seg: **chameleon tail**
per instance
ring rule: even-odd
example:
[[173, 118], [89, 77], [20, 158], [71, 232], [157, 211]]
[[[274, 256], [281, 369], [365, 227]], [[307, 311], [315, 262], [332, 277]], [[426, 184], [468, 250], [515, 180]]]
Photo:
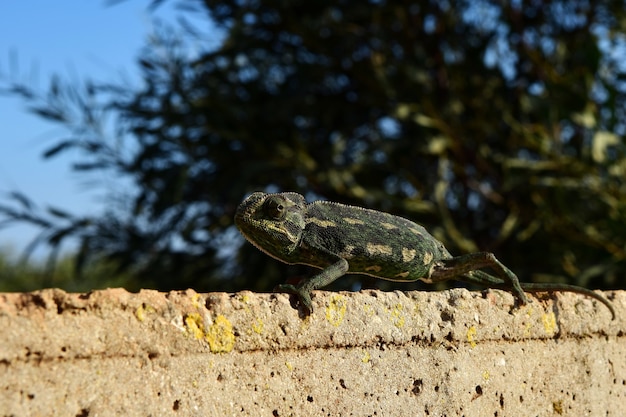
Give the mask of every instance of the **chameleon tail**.
[[558, 291], [563, 291], [576, 293], [596, 299], [607, 307], [610, 311], [612, 315], [612, 319], [616, 320], [616, 312], [611, 302], [601, 295], [589, 289], [573, 285], [556, 283], [520, 283], [523, 290], [529, 292]]
[[[613, 321], [616, 317], [616, 312], [614, 307], [611, 302], [601, 295], [589, 289], [569, 284], [551, 283], [528, 283], [520, 282], [519, 284], [522, 290], [533, 293], [538, 292], [563, 291], [576, 293], [596, 299], [603, 304], [611, 311]], [[494, 288], [511, 291], [511, 285], [502, 279], [479, 270], [475, 270], [456, 278], [461, 281], [472, 284], [478, 284]]]

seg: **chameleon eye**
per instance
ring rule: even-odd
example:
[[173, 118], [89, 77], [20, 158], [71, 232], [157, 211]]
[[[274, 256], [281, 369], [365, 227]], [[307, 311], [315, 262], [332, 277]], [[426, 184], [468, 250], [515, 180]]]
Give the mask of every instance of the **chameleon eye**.
[[272, 198], [268, 198], [264, 204], [264, 211], [266, 215], [276, 220], [278, 220], [284, 217], [285, 211], [285, 205], [281, 199], [274, 197], [270, 197]]

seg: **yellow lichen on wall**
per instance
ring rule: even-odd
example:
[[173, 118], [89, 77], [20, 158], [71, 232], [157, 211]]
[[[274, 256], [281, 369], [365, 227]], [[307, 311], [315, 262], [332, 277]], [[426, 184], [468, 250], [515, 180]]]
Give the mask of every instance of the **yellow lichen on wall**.
[[228, 319], [222, 315], [218, 315], [212, 325], [206, 330], [205, 339], [209, 344], [212, 353], [228, 353], [234, 348], [235, 342], [235, 337], [232, 325]]
[[403, 305], [401, 304], [396, 304], [393, 308], [389, 310], [389, 315], [392, 322], [396, 327], [401, 328], [404, 326], [405, 322], [405, 318], [403, 312]]
[[137, 319], [141, 322], [145, 321], [147, 313], [153, 313], [157, 311], [151, 306], [144, 303], [142, 303], [135, 311], [135, 315]]
[[200, 294], [196, 293], [194, 294], [193, 294], [191, 298], [192, 304], [197, 309], [202, 307], [203, 305], [204, 304], [200, 302], [203, 301]]
[[204, 330], [204, 322], [200, 314], [196, 313], [189, 313], [184, 318], [184, 322], [185, 328], [190, 335], [197, 339], [203, 339], [205, 335]]
[[542, 315], [542, 322], [544, 326], [544, 330], [545, 330], [547, 334], [552, 335], [556, 332], [557, 327], [555, 314], [552, 312], [545, 314]]
[[263, 333], [264, 327], [264, 323], [262, 319], [257, 317], [256, 322], [255, 321], [252, 325], [252, 330], [259, 335]]
[[476, 343], [475, 339], [474, 339], [477, 333], [475, 326], [470, 326], [467, 331], [466, 336], [471, 348], [472, 348], [476, 347]]
[[338, 327], [342, 322], [346, 313], [347, 305], [345, 297], [336, 294], [331, 297], [329, 304], [326, 308], [326, 320], [334, 326]]
[[222, 315], [218, 315], [213, 323], [206, 328], [202, 316], [198, 313], [190, 313], [184, 316], [184, 323], [187, 333], [196, 339], [200, 340], [204, 339], [209, 345], [211, 352], [216, 353], [228, 353], [234, 348], [235, 340], [235, 336], [233, 330], [232, 325], [228, 319]]

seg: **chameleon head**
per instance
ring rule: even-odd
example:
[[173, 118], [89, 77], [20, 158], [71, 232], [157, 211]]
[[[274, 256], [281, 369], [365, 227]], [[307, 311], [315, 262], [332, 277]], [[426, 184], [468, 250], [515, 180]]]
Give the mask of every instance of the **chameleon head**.
[[304, 214], [306, 210], [306, 201], [302, 195], [295, 193], [268, 194], [261, 192], [255, 192], [243, 201], [239, 206], [235, 215], [235, 223], [245, 238], [258, 248], [269, 255], [285, 262], [290, 262], [289, 256], [300, 242], [305, 225]]

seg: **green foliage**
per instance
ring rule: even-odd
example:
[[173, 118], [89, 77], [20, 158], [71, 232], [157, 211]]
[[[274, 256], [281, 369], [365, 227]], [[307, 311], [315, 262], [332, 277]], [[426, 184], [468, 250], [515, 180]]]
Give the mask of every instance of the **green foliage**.
[[[141, 54], [142, 85], [69, 85], [54, 77], [48, 92], [41, 94], [18, 82], [10, 82], [6, 91], [23, 97], [38, 115], [69, 127], [72, 137], [60, 139], [45, 154], [48, 158], [71, 149], [81, 150], [84, 160], [76, 169], [100, 172], [131, 182], [135, 187], [112, 195], [105, 216], [76, 216], [59, 211], [40, 211], [28, 198], [14, 193], [0, 209], [7, 222], [25, 221], [42, 227], [41, 241], [55, 246], [67, 238], [79, 238], [78, 265], [86, 265], [92, 257], [107, 259], [142, 284], [163, 289], [192, 286], [198, 290], [268, 289], [302, 268], [287, 269], [247, 245], [242, 245], [233, 226], [233, 212], [246, 193], [256, 190], [294, 190], [313, 198], [323, 198], [389, 211], [424, 224], [456, 254], [480, 250], [492, 251], [524, 280], [566, 281], [596, 287], [623, 287], [626, 260], [626, 147], [622, 137], [626, 129], [623, 56], [616, 52], [624, 46], [626, 14], [622, 2], [557, 1], [528, 3], [477, 1], [363, 2], [252, 2], [180, 0], [179, 4], [199, 16], [210, 16], [226, 35], [218, 49], [197, 47], [210, 44], [213, 36], [187, 23], [176, 29], [162, 28]], [[105, 120], [116, 127], [109, 133]]]
[[26, 262], [17, 258], [10, 249], [0, 250], [0, 292], [11, 291], [31, 291], [43, 288], [61, 288], [68, 291], [83, 292], [95, 289], [124, 286], [130, 290], [138, 290], [143, 287], [129, 275], [115, 273], [116, 268], [108, 260], [97, 260], [83, 269], [80, 275], [75, 274], [75, 256], [67, 255], [60, 258], [53, 269], [46, 262], [34, 261]]

